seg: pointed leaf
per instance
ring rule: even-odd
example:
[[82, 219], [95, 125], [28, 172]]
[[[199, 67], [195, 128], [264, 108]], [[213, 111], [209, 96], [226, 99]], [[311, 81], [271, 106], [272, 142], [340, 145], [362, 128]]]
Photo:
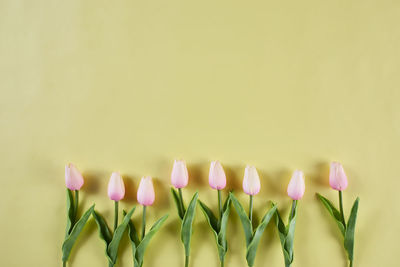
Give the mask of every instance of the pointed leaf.
[[253, 237], [247, 249], [246, 258], [247, 261], [249, 266], [253, 266], [254, 264], [257, 249], [262, 235], [269, 222], [275, 213], [276, 211], [276, 205], [273, 204], [273, 206], [264, 216], [261, 221], [259, 225], [256, 229]]
[[220, 229], [218, 235], [219, 251], [219, 256], [221, 261], [223, 260], [228, 249], [227, 241], [226, 239], [227, 225], [230, 212], [230, 203], [231, 201], [229, 196], [228, 196], [223, 207], [223, 212], [222, 217], [220, 223]]
[[321, 195], [317, 193], [317, 195], [323, 204], [331, 215], [335, 220], [343, 236], [344, 236], [345, 232], [345, 228], [342, 222], [340, 213], [334, 206], [330, 201]]
[[183, 219], [184, 215], [184, 211], [182, 209], [181, 200], [178, 194], [175, 189], [171, 187], [171, 192], [175, 203], [178, 211], [178, 214], [181, 220]]
[[181, 230], [181, 239], [184, 245], [185, 249], [185, 255], [188, 256], [190, 255], [190, 245], [192, 233], [193, 230], [192, 227], [195, 215], [196, 207], [198, 196], [198, 192], [196, 192], [190, 202], [182, 221]]
[[[276, 209], [276, 220], [275, 220], [278, 231], [279, 236], [286, 266], [290, 266], [290, 265], [292, 261], [292, 250], [289, 245], [288, 247], [287, 241], [288, 243], [288, 238], [290, 227], [291, 229], [290, 225], [292, 222], [292, 229], [294, 229], [295, 222], [296, 221], [292, 219], [289, 223], [288, 227], [286, 227], [281, 217], [278, 209]], [[295, 233], [292, 230], [293, 234]], [[296, 212], [295, 215], [293, 216], [296, 216]]]
[[247, 215], [242, 206], [235, 196], [234, 197], [233, 193], [230, 193], [230, 198], [232, 201], [233, 205], [235, 209], [238, 214], [241, 221], [245, 236], [246, 242], [246, 247], [248, 247], [250, 243], [253, 236], [252, 224], [251, 223]]
[[344, 241], [344, 246], [348, 254], [348, 257], [352, 262], [353, 258], [354, 241], [355, 227], [357, 216], [359, 200], [359, 199], [358, 196], [354, 203], [348, 220], [345, 236]]
[[67, 224], [66, 229], [65, 238], [69, 235], [73, 227], [75, 218], [75, 209], [73, 195], [71, 190], [67, 188]]
[[128, 212], [130, 213], [126, 214], [121, 224], [117, 227], [115, 231], [112, 239], [108, 246], [107, 250], [107, 254], [108, 254], [112, 263], [115, 264], [116, 262], [118, 252], [118, 248], [123, 235], [127, 227], [131, 217], [136, 207], [134, 207]]
[[107, 247], [110, 242], [111, 242], [112, 238], [112, 234], [106, 222], [102, 216], [95, 211], [93, 211], [93, 216], [98, 227], [100, 239], [101, 238], [105, 243]]
[[297, 213], [297, 203], [294, 210], [293, 218], [289, 221], [287, 228], [287, 232], [285, 242], [285, 249], [288, 255], [288, 256], [285, 261], [286, 262], [291, 264], [293, 262], [294, 254], [294, 248], [293, 250], [294, 244], [294, 238], [295, 228]]
[[68, 260], [71, 250], [76, 240], [84, 227], [86, 223], [93, 211], [95, 205], [92, 205], [82, 216], [77, 222], [72, 229], [70, 234], [67, 237], [63, 243], [62, 248], [63, 255], [62, 257], [62, 261], [65, 262]]
[[208, 223], [213, 230], [217, 233], [218, 233], [218, 220], [210, 208], [208, 208], [208, 206], [200, 200], [198, 200], [200, 206], [203, 212], [203, 213], [206, 218]]
[[[137, 232], [136, 227], [134, 225], [132, 220], [130, 220], [128, 226], [129, 237], [134, 246], [136, 247], [138, 246], [140, 242]], [[124, 217], [127, 213], [124, 209], [123, 211], [123, 215]]]
[[145, 236], [138, 246], [137, 245], [136, 255], [135, 257], [139, 266], [142, 266], [144, 257], [145, 250], [150, 241], [155, 234], [160, 228], [167, 219], [168, 218], [168, 214], [166, 215], [165, 215], [161, 218], [155, 223], [154, 224], [149, 231]]

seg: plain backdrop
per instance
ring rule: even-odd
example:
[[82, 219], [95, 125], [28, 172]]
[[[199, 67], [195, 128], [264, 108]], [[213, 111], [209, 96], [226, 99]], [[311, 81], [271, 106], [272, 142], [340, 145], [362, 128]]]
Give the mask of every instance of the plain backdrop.
[[[361, 198], [356, 229], [355, 267], [397, 266], [400, 211], [398, 207], [400, 131], [400, 1], [208, 1], [135, 1], [38, 1], [0, 0], [0, 266], [61, 266], [61, 249], [66, 221], [66, 198], [64, 180], [64, 165], [72, 161], [84, 173], [85, 183], [81, 193], [81, 208], [86, 209], [95, 201], [97, 210], [112, 224], [113, 203], [107, 199], [106, 188], [111, 172], [119, 169], [125, 180], [127, 195], [121, 206], [126, 209], [136, 205], [136, 191], [141, 175], [153, 175], [156, 186], [156, 202], [148, 211], [149, 224], [167, 212], [171, 216], [147, 249], [144, 267], [183, 266], [183, 248], [180, 242], [177, 215], [169, 190], [173, 159], [186, 159], [191, 180], [184, 192], [186, 203], [195, 191], [200, 191], [200, 198], [216, 211], [217, 195], [208, 185], [209, 161], [219, 159], [226, 169], [229, 189], [233, 189], [246, 208], [248, 199], [240, 190], [245, 164], [255, 165], [260, 173], [262, 190], [255, 198], [255, 219], [260, 219], [272, 200], [276, 202], [286, 218], [290, 201], [285, 191], [293, 169], [303, 169], [306, 177], [306, 194], [300, 202], [295, 239], [295, 267], [324, 266], [328, 267], [347, 266], [339, 230], [314, 195], [318, 191], [337, 203], [337, 194], [328, 185], [328, 164], [332, 159], [342, 162], [349, 178], [349, 186], [344, 195], [345, 211], [347, 215], [356, 196]], [[95, 223], [90, 219], [72, 254], [70, 267], [107, 266], [103, 242], [99, 239]], [[198, 207], [193, 237], [191, 267], [218, 266], [216, 244], [202, 213]], [[261, 239], [255, 266], [285, 266], [276, 229], [270, 224]], [[227, 267], [245, 266], [245, 248], [243, 232], [236, 212], [232, 209], [228, 230], [229, 249], [226, 260]], [[131, 251], [126, 237], [121, 244], [119, 266], [132, 266]], [[141, 207], [132, 217], [139, 226]]]

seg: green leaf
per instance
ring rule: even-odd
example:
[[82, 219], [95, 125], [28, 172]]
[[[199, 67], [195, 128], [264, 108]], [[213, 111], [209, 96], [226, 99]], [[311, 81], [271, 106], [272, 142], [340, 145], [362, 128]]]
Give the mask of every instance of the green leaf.
[[257, 249], [262, 235], [266, 227], [276, 211], [276, 206], [277, 205], [273, 204], [272, 208], [265, 214], [261, 221], [259, 225], [256, 229], [252, 239], [247, 249], [246, 255], [246, 259], [247, 261], [249, 266], [253, 266], [254, 264]]
[[101, 239], [105, 242], [106, 246], [111, 242], [112, 238], [112, 234], [108, 227], [106, 222], [102, 216], [95, 211], [93, 211], [93, 216], [98, 227], [99, 231], [99, 235]]
[[220, 227], [218, 235], [219, 252], [219, 254], [221, 261], [223, 260], [228, 249], [228, 247], [226, 237], [227, 225], [230, 212], [230, 203], [231, 201], [229, 195], [226, 200], [222, 210], [223, 210], [222, 217], [220, 223]]
[[182, 221], [181, 230], [181, 239], [184, 245], [185, 249], [185, 255], [188, 256], [190, 255], [190, 245], [193, 228], [192, 230], [195, 215], [196, 207], [198, 196], [198, 192], [196, 192], [190, 202]]
[[184, 215], [184, 211], [182, 209], [181, 200], [178, 194], [175, 189], [171, 187], [171, 192], [175, 203], [178, 211], [178, 214], [181, 220], [183, 220]]
[[62, 261], [65, 262], [68, 260], [71, 250], [74, 244], [85, 225], [87, 221], [92, 213], [95, 205], [92, 205], [82, 216], [77, 222], [72, 229], [70, 233], [64, 241], [62, 247], [63, 256], [62, 257]]
[[112, 264], [115, 264], [116, 262], [118, 252], [118, 248], [123, 235], [127, 227], [131, 217], [136, 207], [134, 207], [128, 212], [130, 213], [126, 214], [121, 224], [117, 227], [115, 231], [112, 239], [107, 248], [107, 253], [110, 259]]
[[[134, 264], [135, 267], [140, 267], [140, 266], [136, 259], [136, 249], [140, 242], [139, 238], [138, 237], [136, 229], [131, 219], [128, 224], [128, 228], [129, 238], [131, 242], [132, 252]], [[125, 210], [123, 210], [123, 216], [125, 216], [127, 214]]]
[[246, 247], [248, 247], [252, 239], [253, 235], [252, 225], [247, 215], [242, 206], [233, 193], [230, 193], [230, 198], [232, 201], [233, 205], [235, 209], [238, 214], [241, 221], [245, 236], [246, 242]]
[[67, 188], [67, 223], [65, 237], [66, 239], [68, 235], [69, 235], [73, 227], [75, 218], [75, 208], [74, 203], [73, 194], [71, 190]]
[[[225, 202], [222, 210], [223, 210], [222, 218], [220, 222], [218, 220], [210, 209], [204, 203], [199, 200], [199, 203], [205, 217], [214, 235], [219, 255], [220, 260], [223, 261], [228, 248], [227, 244], [226, 235], [227, 224], [230, 211], [230, 200], [229, 195]], [[220, 229], [218, 229], [218, 225], [220, 225]]]
[[199, 204], [203, 213], [206, 218], [208, 223], [213, 230], [217, 233], [219, 232], [218, 225], [218, 220], [210, 208], [208, 208], [208, 206], [200, 200], [199, 199]]
[[286, 266], [290, 266], [293, 261], [293, 254], [294, 256], [293, 250], [294, 232], [295, 228], [297, 213], [297, 204], [294, 211], [294, 213], [293, 217], [289, 222], [287, 226], [286, 227], [279, 213], [279, 209], [276, 209], [276, 226], [277, 226], [283, 252], [285, 263]]
[[323, 204], [331, 215], [335, 220], [343, 236], [345, 235], [345, 228], [342, 222], [341, 216], [340, 213], [334, 206], [330, 201], [321, 195], [317, 193], [317, 195]]
[[351, 262], [353, 259], [354, 240], [355, 228], [356, 221], [357, 217], [359, 199], [358, 196], [354, 203], [349, 217], [345, 234], [344, 242], [344, 246], [348, 254], [348, 257]]
[[136, 251], [136, 255], [135, 257], [137, 261], [138, 266], [142, 266], [143, 264], [143, 262], [145, 250], [150, 241], [155, 234], [160, 228], [167, 219], [169, 215], [165, 215], [156, 222], [154, 224], [150, 229], [143, 239], [139, 244], [137, 247]]

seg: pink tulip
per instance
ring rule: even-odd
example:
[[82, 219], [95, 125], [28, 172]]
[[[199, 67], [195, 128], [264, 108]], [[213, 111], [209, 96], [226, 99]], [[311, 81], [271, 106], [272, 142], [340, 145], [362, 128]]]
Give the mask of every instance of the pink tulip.
[[153, 204], [155, 199], [155, 195], [154, 190], [152, 179], [150, 176], [146, 176], [148, 177], [142, 177], [139, 186], [137, 193], [137, 199], [140, 204], [144, 206], [149, 206]]
[[188, 182], [188, 172], [185, 161], [181, 160], [175, 160], [174, 162], [173, 169], [171, 175], [171, 182], [175, 188], [183, 188], [187, 186]]
[[222, 166], [219, 161], [214, 161], [212, 162], [211, 162], [209, 174], [209, 185], [214, 189], [220, 190], [225, 188], [226, 184], [226, 176]]
[[125, 193], [125, 189], [123, 180], [119, 172], [113, 172], [110, 178], [108, 185], [108, 195], [110, 199], [115, 201], [119, 201], [124, 198]]
[[246, 166], [245, 171], [243, 182], [243, 189], [246, 194], [251, 195], [255, 195], [259, 193], [260, 189], [260, 181], [259, 176], [255, 167], [253, 166]]
[[288, 186], [287, 190], [288, 196], [292, 198], [294, 200], [298, 200], [302, 198], [304, 194], [305, 190], [304, 175], [302, 171], [298, 170], [295, 170], [293, 174]]
[[84, 183], [84, 181], [82, 175], [75, 166], [71, 163], [69, 163], [69, 164], [65, 166], [65, 181], [67, 188], [69, 188], [71, 190], [80, 190], [80, 189]]
[[329, 182], [331, 187], [335, 190], [342, 191], [346, 189], [348, 185], [348, 181], [342, 165], [338, 162], [331, 162], [330, 167]]

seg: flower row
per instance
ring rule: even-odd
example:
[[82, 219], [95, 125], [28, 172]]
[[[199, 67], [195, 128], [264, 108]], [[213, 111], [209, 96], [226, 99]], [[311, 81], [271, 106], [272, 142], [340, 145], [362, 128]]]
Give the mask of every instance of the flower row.
[[[270, 220], [274, 217], [281, 243], [286, 267], [291, 266], [294, 259], [293, 244], [298, 202], [303, 197], [305, 190], [304, 173], [299, 170], [294, 171], [287, 188], [287, 194], [292, 200], [292, 206], [287, 226], [282, 220], [277, 206], [273, 203], [258, 225], [253, 221], [253, 199], [260, 191], [260, 179], [255, 166], [246, 166], [243, 181], [243, 192], [249, 196], [249, 206], [247, 214], [241, 204], [231, 191], [223, 202], [221, 192], [226, 186], [226, 175], [220, 161], [211, 162], [209, 174], [209, 184], [211, 188], [217, 190], [218, 212], [216, 216], [206, 204], [199, 200], [197, 191], [186, 208], [182, 195], [182, 189], [188, 185], [189, 177], [185, 161], [181, 160], [175, 160], [171, 175], [171, 182], [174, 187], [171, 191], [181, 222], [181, 240], [185, 249], [185, 267], [189, 266], [190, 247], [193, 223], [197, 204], [198, 203], [215, 237], [221, 266], [223, 266], [228, 247], [226, 232], [231, 203], [240, 217], [246, 240], [246, 259], [249, 267], [253, 266], [259, 241]], [[115, 210], [113, 231], [111, 231], [103, 217], [91, 206], [79, 219], [77, 215], [79, 199], [79, 191], [84, 183], [83, 176], [73, 164], [65, 166], [65, 181], [67, 189], [67, 226], [64, 243], [62, 247], [63, 255], [63, 266], [66, 266], [72, 247], [90, 216], [92, 214], [98, 226], [100, 238], [105, 242], [107, 259], [110, 267], [116, 265], [119, 243], [126, 229], [128, 230], [133, 252], [133, 265], [139, 267], [143, 265], [144, 252], [150, 240], [166, 220], [168, 215], [164, 216], [155, 223], [146, 235], [146, 208], [154, 203], [155, 194], [151, 176], [141, 178], [137, 193], [137, 202], [143, 206], [142, 215], [141, 232], [137, 231], [131, 217], [134, 211], [135, 207], [128, 212], [124, 211], [121, 224], [118, 220], [119, 210], [118, 203], [125, 197], [125, 188], [123, 180], [119, 172], [113, 172], [108, 183], [108, 196], [114, 203]], [[346, 189], [348, 184], [347, 177], [341, 164], [333, 161], [330, 166], [329, 182], [331, 187], [339, 192], [339, 201], [340, 211], [327, 199], [318, 194], [319, 198], [337, 224], [344, 239], [344, 247], [347, 252], [350, 266], [353, 265], [354, 231], [359, 199], [354, 202], [347, 224], [344, 217], [342, 195], [342, 191]]]

